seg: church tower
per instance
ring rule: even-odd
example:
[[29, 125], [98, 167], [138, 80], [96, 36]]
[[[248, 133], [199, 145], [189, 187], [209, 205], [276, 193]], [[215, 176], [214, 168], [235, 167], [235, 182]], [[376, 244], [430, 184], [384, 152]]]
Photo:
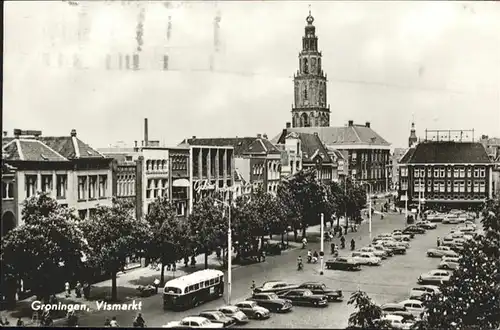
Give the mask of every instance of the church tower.
[[315, 34], [314, 18], [309, 10], [309, 15], [306, 19], [305, 34], [302, 38], [302, 50], [299, 54], [299, 69], [294, 76], [294, 104], [292, 107], [292, 127], [328, 127], [330, 123], [330, 109], [327, 105], [327, 79], [322, 69], [321, 62], [322, 54], [318, 49], [318, 38]]
[[416, 135], [415, 125], [413, 121], [412, 123], [411, 126], [410, 137], [409, 135], [408, 143], [410, 148], [414, 146], [418, 141], [418, 139]]

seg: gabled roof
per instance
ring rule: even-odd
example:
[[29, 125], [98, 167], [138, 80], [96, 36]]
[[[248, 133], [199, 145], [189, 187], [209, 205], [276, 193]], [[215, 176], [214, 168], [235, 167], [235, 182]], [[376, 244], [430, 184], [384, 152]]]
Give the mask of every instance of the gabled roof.
[[105, 156], [82, 141], [75, 136], [63, 136], [61, 137], [40, 137], [39, 139], [65, 157], [69, 159], [75, 159], [80, 158], [84, 159], [93, 158], [106, 158]]
[[186, 139], [182, 141], [180, 145], [189, 144], [189, 145], [210, 146], [232, 146], [234, 149], [234, 156], [236, 157], [244, 155], [253, 154], [263, 154], [261, 155], [279, 153], [279, 150], [268, 140], [264, 138], [252, 137], [236, 137], [234, 138], [202, 138]]
[[466, 164], [477, 163], [492, 164], [483, 145], [478, 142], [436, 142], [426, 142], [418, 144], [415, 148], [415, 150], [406, 163], [424, 164], [426, 163], [443, 164]]
[[410, 148], [408, 148], [405, 153], [404, 153], [402, 157], [400, 157], [398, 162], [401, 164], [406, 163], [410, 160], [414, 153], [416, 148], [414, 147]]
[[11, 141], [3, 146], [3, 156], [5, 160], [34, 161], [66, 161], [68, 160], [38, 139], [12, 139]]
[[[390, 146], [390, 144], [372, 129], [368, 127], [360, 125], [352, 125], [354, 126], [338, 127], [315, 127], [293, 128], [287, 128], [286, 132], [296, 132], [314, 134], [312, 133], [317, 133], [322, 141], [327, 145], [360, 145], [383, 146]], [[278, 143], [283, 137], [283, 131], [271, 141]]]
[[[320, 156], [322, 159], [323, 163], [329, 163], [333, 162], [333, 161], [329, 154], [327, 149], [320, 139], [318, 135], [306, 133], [299, 132], [299, 133], [295, 132], [296, 136], [300, 139], [301, 143], [302, 159], [305, 163], [309, 162], [313, 162], [315, 157]], [[294, 134], [291, 135], [294, 136]]]
[[336, 158], [342, 160], [346, 160], [342, 152], [332, 147], [326, 146], [326, 147], [329, 152], [334, 154]]
[[241, 182], [242, 184], [246, 184], [246, 180], [244, 179], [242, 175], [237, 168], [236, 170], [235, 168], [234, 173], [234, 181], [237, 182]]

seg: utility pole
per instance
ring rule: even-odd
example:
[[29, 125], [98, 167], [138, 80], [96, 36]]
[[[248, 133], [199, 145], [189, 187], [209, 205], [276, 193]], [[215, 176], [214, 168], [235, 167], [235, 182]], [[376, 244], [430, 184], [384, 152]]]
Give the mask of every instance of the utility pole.
[[321, 213], [321, 220], [320, 231], [321, 235], [320, 254], [320, 275], [323, 275], [324, 265], [324, 215], [325, 214]]

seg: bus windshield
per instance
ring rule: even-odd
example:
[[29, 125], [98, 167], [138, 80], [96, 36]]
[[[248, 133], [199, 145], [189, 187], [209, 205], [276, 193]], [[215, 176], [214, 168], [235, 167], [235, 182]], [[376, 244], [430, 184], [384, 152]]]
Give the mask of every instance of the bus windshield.
[[182, 294], [182, 292], [180, 288], [174, 287], [165, 287], [164, 290], [165, 293], [174, 294]]

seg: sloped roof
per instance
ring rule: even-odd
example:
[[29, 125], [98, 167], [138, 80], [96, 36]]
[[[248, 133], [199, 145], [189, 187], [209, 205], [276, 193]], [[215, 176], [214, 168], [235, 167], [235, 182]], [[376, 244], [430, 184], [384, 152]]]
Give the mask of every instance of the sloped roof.
[[5, 160], [37, 161], [66, 161], [68, 160], [52, 149], [41, 141], [34, 139], [15, 139], [17, 140], [12, 140], [7, 144], [3, 146], [3, 156]]
[[84, 158], [106, 158], [106, 157], [76, 137], [76, 148], [73, 142], [73, 136], [63, 136], [61, 137], [40, 137], [39, 139], [65, 157], [69, 159]]
[[234, 138], [199, 138], [183, 140], [180, 145], [187, 144], [191, 145], [208, 146], [232, 146], [234, 149], [234, 156], [238, 157], [247, 154], [257, 154], [280, 153], [267, 139], [255, 137], [236, 137]]
[[402, 157], [400, 157], [398, 162], [401, 163], [408, 163], [411, 158], [412, 157], [414, 153], [416, 148], [414, 147], [410, 148], [409, 147], [406, 151], [406, 153], [404, 153]]
[[341, 151], [338, 150], [332, 147], [326, 146], [327, 150], [332, 153], [337, 157], [337, 159], [345, 160], [345, 158]]
[[301, 141], [301, 149], [303, 157], [303, 162], [312, 162], [315, 157], [319, 155], [323, 160], [324, 164], [325, 163], [333, 162], [331, 158], [328, 153], [328, 151], [324, 145], [321, 141], [318, 135], [306, 133], [296, 133]]
[[[293, 128], [287, 128], [286, 132], [296, 132], [312, 134], [316, 132], [325, 145], [354, 145], [358, 144], [361, 145], [384, 146], [390, 146], [390, 144], [372, 129], [368, 127], [360, 125], [352, 125], [354, 126], [338, 127], [315, 127]], [[277, 143], [282, 137], [283, 139], [283, 131], [271, 141]]]
[[483, 145], [478, 142], [428, 142], [418, 144], [415, 148], [415, 150], [407, 162], [420, 164], [427, 163], [438, 163], [445, 164], [452, 163], [457, 164], [466, 163], [483, 163], [487, 164], [491, 162]]

